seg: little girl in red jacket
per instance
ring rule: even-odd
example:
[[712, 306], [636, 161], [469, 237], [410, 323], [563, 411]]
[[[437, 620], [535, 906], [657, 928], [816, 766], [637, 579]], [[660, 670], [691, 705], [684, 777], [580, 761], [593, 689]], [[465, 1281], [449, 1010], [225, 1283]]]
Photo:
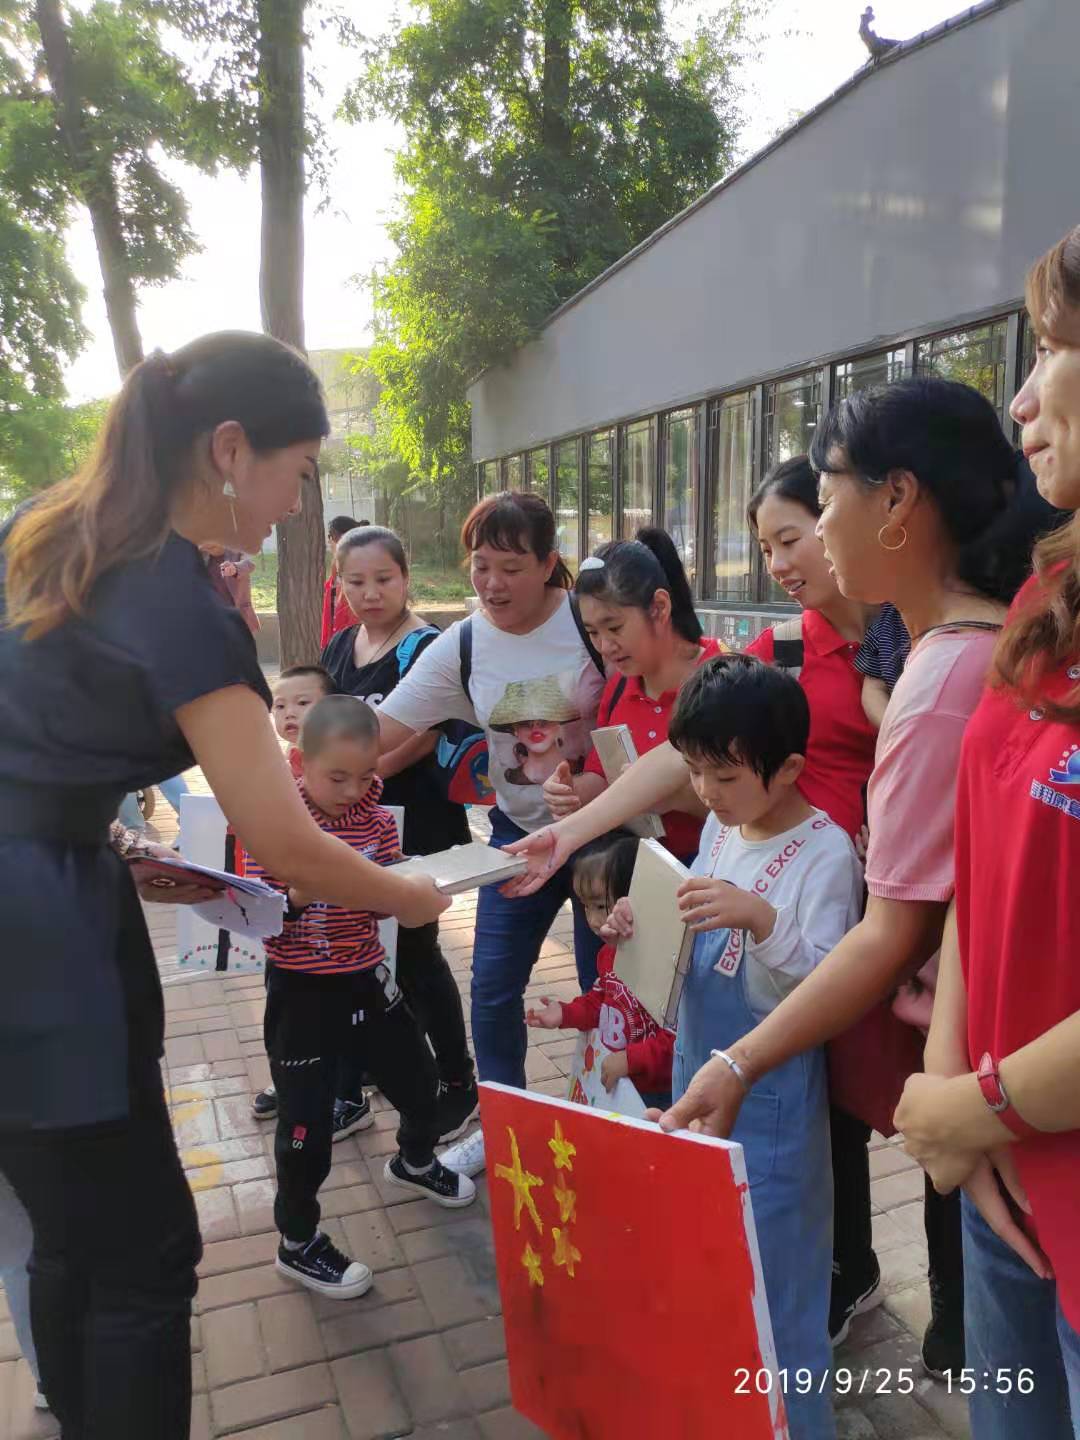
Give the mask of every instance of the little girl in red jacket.
[[[591, 991], [566, 1004], [543, 997], [540, 1008], [529, 1008], [526, 1018], [530, 1027], [572, 1029], [587, 1032], [599, 1028], [601, 1044], [610, 1052], [601, 1065], [601, 1081], [610, 1092], [621, 1077], [628, 1077], [649, 1105], [657, 1105], [670, 1096], [675, 1032], [662, 1028], [614, 972], [615, 944], [609, 943], [602, 948], [597, 959], [598, 978]], [[591, 929], [607, 941], [613, 939], [605, 923], [617, 901], [628, 894], [639, 840], [623, 832], [615, 832], [582, 849], [574, 861], [573, 884]]]

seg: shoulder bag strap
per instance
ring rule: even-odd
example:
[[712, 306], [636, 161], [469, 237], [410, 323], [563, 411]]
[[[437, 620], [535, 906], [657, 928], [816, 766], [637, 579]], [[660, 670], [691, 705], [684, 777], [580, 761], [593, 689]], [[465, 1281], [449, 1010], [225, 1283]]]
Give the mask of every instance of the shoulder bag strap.
[[473, 635], [471, 617], [467, 617], [461, 623], [459, 631], [459, 670], [462, 688], [465, 697], [472, 703], [470, 684], [472, 669]]

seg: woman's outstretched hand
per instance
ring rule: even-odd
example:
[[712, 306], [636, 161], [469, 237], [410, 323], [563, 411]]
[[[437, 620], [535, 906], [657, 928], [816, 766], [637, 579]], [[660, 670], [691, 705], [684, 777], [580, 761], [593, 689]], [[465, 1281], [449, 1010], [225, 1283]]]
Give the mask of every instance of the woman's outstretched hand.
[[505, 847], [506, 854], [524, 858], [528, 865], [527, 870], [501, 886], [502, 893], [513, 899], [535, 893], [569, 860], [578, 847], [564, 821], [540, 829]]

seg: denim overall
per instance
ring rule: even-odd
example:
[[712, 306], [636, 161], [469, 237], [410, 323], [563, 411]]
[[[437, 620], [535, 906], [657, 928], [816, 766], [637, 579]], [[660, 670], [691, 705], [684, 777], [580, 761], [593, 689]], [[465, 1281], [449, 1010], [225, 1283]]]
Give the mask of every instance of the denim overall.
[[[791, 1440], [836, 1440], [831, 1381], [825, 1378], [832, 1362], [828, 1326], [833, 1247], [832, 1182], [824, 1050], [815, 1049], [795, 1058], [763, 1077], [745, 1098], [731, 1138], [743, 1147], [779, 1370], [788, 1370], [785, 1398]], [[764, 1017], [753, 1012], [746, 997], [746, 956], [731, 978], [713, 969], [726, 949], [732, 932], [721, 930], [697, 935], [679, 1009], [673, 1072], [673, 1098], [680, 1098], [713, 1049], [730, 1047]], [[796, 1386], [796, 1370], [813, 1371], [811, 1394], [799, 1396]], [[710, 873], [700, 856], [693, 872]]]

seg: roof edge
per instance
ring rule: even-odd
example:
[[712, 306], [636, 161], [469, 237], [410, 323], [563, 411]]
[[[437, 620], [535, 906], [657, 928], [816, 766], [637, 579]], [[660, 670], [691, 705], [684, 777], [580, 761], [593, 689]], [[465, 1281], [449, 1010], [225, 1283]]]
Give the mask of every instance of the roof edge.
[[[871, 76], [898, 62], [902, 58], [1017, 2], [1017, 0], [982, 0], [933, 27], [897, 44], [878, 59], [870, 59], [838, 87], [747, 159], [586, 284], [547, 316], [532, 337], [512, 353], [517, 354], [564, 314], [654, 245], [669, 232], [714, 199], [828, 109]], [[487, 366], [468, 383], [467, 390], [471, 389], [490, 372], [509, 362], [508, 358]]]

